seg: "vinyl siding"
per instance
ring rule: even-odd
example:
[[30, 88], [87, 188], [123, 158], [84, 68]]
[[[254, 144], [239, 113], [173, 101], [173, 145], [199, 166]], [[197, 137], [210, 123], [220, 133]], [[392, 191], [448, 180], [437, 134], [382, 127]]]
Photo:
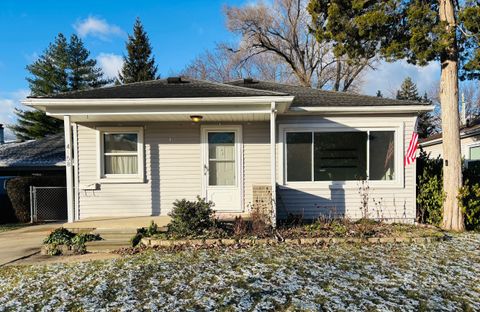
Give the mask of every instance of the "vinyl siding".
[[[81, 190], [85, 186], [98, 182], [97, 175], [97, 156], [96, 127], [112, 125], [103, 123], [91, 124], [78, 124], [79, 178], [80, 191], [79, 198], [80, 218], [108, 216], [120, 217], [127, 216], [165, 215], [169, 213], [175, 200], [185, 198], [193, 201], [198, 195], [202, 195], [202, 182], [203, 174], [201, 161], [200, 128], [199, 124], [185, 123], [143, 123], [144, 129], [146, 183], [123, 183], [115, 184], [101, 183], [99, 190]], [[252, 202], [253, 195], [252, 190], [254, 184], [268, 185], [270, 177], [269, 122], [264, 122], [242, 123], [243, 137], [243, 153], [244, 211], [248, 210]], [[135, 124], [124, 124], [124, 126], [139, 126]]]
[[[124, 126], [144, 126], [145, 160], [145, 183], [103, 184], [96, 191], [82, 190], [82, 186], [97, 183], [97, 147], [95, 127], [111, 125], [86, 123], [78, 125], [79, 183], [80, 187], [79, 200], [80, 218], [107, 216], [111, 217], [132, 216], [166, 215], [170, 211], [175, 200], [184, 198], [192, 200], [202, 193], [202, 181], [203, 177], [201, 159], [200, 125], [191, 123], [169, 123], [151, 122], [142, 124], [124, 124]], [[309, 219], [330, 214], [341, 214], [351, 218], [360, 218], [362, 214], [359, 208], [361, 201], [357, 186], [338, 189], [323, 186], [295, 187], [285, 187], [280, 176], [283, 169], [280, 165], [283, 155], [280, 144], [277, 144], [277, 179], [278, 186], [277, 209], [279, 217], [284, 217], [289, 213], [300, 214]], [[254, 185], [270, 185], [270, 151], [269, 122], [243, 122], [242, 126], [243, 142], [243, 153], [244, 211], [248, 212], [253, 200], [252, 190]], [[370, 187], [370, 217], [381, 216], [402, 221], [412, 221], [415, 217], [415, 163], [404, 169], [404, 183], [398, 187]], [[404, 128], [402, 144], [406, 150], [414, 125], [414, 116], [395, 117], [386, 115], [378, 117], [364, 116], [351, 118], [356, 121], [363, 120], [370, 125], [378, 121], [403, 123]], [[315, 117], [280, 117], [277, 124], [320, 123], [331, 123], [331, 120]]]
[[[362, 217], [361, 200], [358, 182], [352, 185], [339, 188], [323, 185], [316, 188], [314, 184], [306, 186], [295, 186], [291, 187], [283, 185], [282, 176], [281, 158], [283, 154], [280, 146], [277, 146], [277, 174], [279, 186], [277, 193], [277, 209], [279, 217], [284, 217], [289, 213], [302, 215], [307, 219], [313, 219], [323, 215], [332, 216], [343, 215], [349, 218], [357, 219]], [[415, 201], [415, 169], [415, 163], [404, 168], [404, 184], [398, 187], [370, 186], [369, 192], [369, 216], [373, 218], [379, 217], [396, 221], [412, 222], [415, 217], [416, 206]], [[349, 122], [362, 123], [364, 128], [381, 123], [403, 124], [404, 132], [402, 137], [403, 141], [404, 151], [407, 149], [413, 129], [415, 120], [413, 116], [392, 117], [387, 115], [378, 117], [364, 115], [360, 117], [317, 118], [313, 117], [279, 118], [278, 124], [321, 124], [335, 126], [349, 126]], [[279, 131], [278, 136], [283, 135]]]
[[[470, 146], [478, 145], [480, 140], [480, 135], [475, 136], [463, 138], [460, 140], [461, 144], [461, 153], [463, 158], [467, 160], [469, 159], [470, 155]], [[430, 153], [430, 157], [432, 158], [443, 157], [443, 147], [442, 143], [437, 143], [437, 144], [426, 146], [422, 148], [425, 152]]]

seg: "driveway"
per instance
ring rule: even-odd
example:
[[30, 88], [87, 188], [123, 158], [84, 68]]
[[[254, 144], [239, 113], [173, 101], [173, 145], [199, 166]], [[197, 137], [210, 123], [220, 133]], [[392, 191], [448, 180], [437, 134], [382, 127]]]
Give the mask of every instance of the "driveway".
[[60, 223], [50, 223], [39, 225], [29, 226], [15, 230], [0, 233], [0, 266], [16, 260], [33, 254], [39, 252], [44, 238], [50, 233], [50, 231], [60, 226]]

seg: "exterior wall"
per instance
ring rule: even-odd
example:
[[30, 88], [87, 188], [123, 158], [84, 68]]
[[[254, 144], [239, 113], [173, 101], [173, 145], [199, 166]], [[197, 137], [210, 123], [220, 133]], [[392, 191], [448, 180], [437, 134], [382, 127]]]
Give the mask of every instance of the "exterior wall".
[[[461, 141], [461, 153], [462, 157], [468, 160], [469, 158], [469, 147], [473, 145], [477, 145], [480, 144], [480, 135], [475, 136], [463, 138], [459, 141]], [[442, 159], [443, 155], [442, 144], [441, 142], [438, 143], [433, 145], [427, 146], [422, 147], [422, 149], [428, 153], [432, 153], [430, 155], [431, 158], [435, 158], [440, 156]]]
[[[279, 217], [284, 217], [289, 213], [302, 215], [305, 219], [313, 219], [322, 215], [331, 216], [344, 216], [354, 219], [362, 218], [362, 212], [360, 208], [362, 200], [359, 191], [360, 182], [354, 182], [347, 185], [337, 186], [322, 184], [316, 187], [314, 182], [307, 186], [297, 186], [291, 187], [283, 184], [281, 171], [284, 170], [281, 166], [283, 154], [281, 148], [277, 145], [277, 164], [279, 164], [277, 173], [279, 188], [277, 192], [277, 209]], [[406, 222], [413, 222], [416, 214], [416, 182], [415, 175], [416, 167], [415, 163], [403, 168], [403, 180], [399, 186], [385, 187], [381, 182], [369, 183], [369, 217], [376, 218], [380, 217], [391, 221]], [[362, 123], [366, 127], [378, 125], [383, 123], [402, 124], [404, 129], [401, 156], [408, 147], [415, 122], [415, 117], [406, 115], [401, 117], [387, 116], [373, 116], [363, 115], [361, 116], [347, 116], [335, 118], [305, 117], [300, 118], [286, 117], [278, 119], [278, 124], [287, 124], [310, 123], [337, 126], [344, 126], [349, 127], [350, 122], [357, 124]], [[280, 130], [277, 135], [282, 136]], [[403, 162], [403, 156], [399, 161]]]
[[[191, 123], [143, 123], [144, 129], [146, 183], [101, 184], [97, 190], [82, 190], [90, 184], [97, 183], [97, 147], [95, 126], [114, 126], [110, 124], [78, 124], [78, 155], [79, 161], [78, 176], [80, 189], [79, 202], [80, 218], [107, 216], [111, 217], [134, 216], [165, 215], [170, 211], [174, 200], [183, 198], [194, 199], [202, 193], [202, 177], [200, 125]], [[277, 147], [277, 211], [280, 218], [284, 217], [289, 213], [300, 214], [309, 219], [331, 214], [344, 215], [350, 218], [358, 218], [362, 216], [360, 208], [361, 200], [357, 184], [340, 187], [324, 186], [292, 187], [286, 186], [281, 178], [283, 169], [281, 165], [284, 154], [278, 142]], [[243, 122], [242, 127], [243, 132], [244, 196], [244, 211], [248, 211], [254, 202], [253, 186], [270, 186], [270, 151], [269, 122]], [[388, 187], [380, 185], [370, 186], [369, 195], [370, 217], [382, 217], [395, 221], [413, 221], [415, 217], [415, 163], [403, 169], [403, 179], [400, 186]], [[346, 120], [365, 121], [365, 125], [374, 125], [378, 122], [402, 123], [404, 131], [402, 137], [403, 155], [408, 145], [415, 121], [414, 116], [372, 116], [362, 115], [362, 117], [341, 117]], [[288, 124], [309, 123], [328, 124], [339, 123], [330, 119], [315, 117], [280, 117], [277, 124]], [[139, 124], [121, 124], [127, 126], [139, 126]], [[277, 131], [279, 137], [283, 134]]]
[[[104, 123], [78, 125], [78, 153], [79, 167], [78, 174], [80, 190], [79, 197], [80, 219], [91, 217], [107, 216], [112, 217], [135, 216], [166, 215], [171, 210], [172, 204], [175, 200], [184, 198], [192, 200], [198, 195], [202, 195], [202, 173], [200, 135], [200, 125], [191, 123], [149, 123], [139, 124], [144, 126], [145, 166], [145, 183], [101, 183], [97, 190], [84, 190], [87, 186], [98, 182], [96, 127], [105, 126], [119, 126]], [[243, 131], [244, 197], [244, 210], [248, 210], [253, 200], [253, 185], [268, 185], [270, 180], [269, 151], [269, 122], [252, 122], [242, 124]], [[122, 124], [122, 126], [139, 126], [136, 124]]]

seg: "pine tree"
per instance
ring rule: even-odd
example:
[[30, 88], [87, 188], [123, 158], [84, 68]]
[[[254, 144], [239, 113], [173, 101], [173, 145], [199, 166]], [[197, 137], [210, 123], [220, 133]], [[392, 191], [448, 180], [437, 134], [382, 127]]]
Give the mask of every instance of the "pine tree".
[[[60, 33], [39, 58], [33, 64], [26, 66], [32, 77], [27, 78], [32, 96], [44, 96], [63, 92], [79, 90], [102, 86], [112, 81], [102, 79], [103, 74], [101, 70], [96, 67], [96, 61], [89, 58], [89, 51], [84, 47], [83, 43], [76, 35], [72, 35], [69, 43], [64, 35]], [[48, 116], [43, 112], [35, 110], [24, 110], [16, 109], [17, 121], [16, 125], [8, 126], [18, 138], [24, 140], [40, 138], [50, 134], [61, 132], [63, 127], [63, 121]]]
[[463, 213], [459, 206], [457, 195], [462, 184], [460, 141], [459, 137], [458, 83], [459, 79], [480, 79], [480, 7], [477, 0], [467, 0], [463, 1], [445, 0], [428, 1], [406, 0], [347, 1], [343, 0], [310, 0], [307, 8], [312, 17], [312, 25], [318, 41], [331, 43], [334, 47], [334, 52], [337, 57], [347, 56], [352, 57], [371, 57], [377, 55], [388, 61], [405, 60], [412, 64], [423, 66], [432, 61], [439, 61], [441, 65], [440, 86], [440, 97], [442, 120], [444, 166], [443, 183], [446, 196], [443, 213], [442, 228], [450, 230], [464, 231]]
[[[432, 104], [432, 102], [425, 93], [423, 97], [419, 96], [416, 84], [413, 81], [410, 77], [406, 77], [397, 93], [396, 99], [403, 100], [416, 101], [424, 103]], [[429, 112], [421, 112], [418, 116], [417, 128], [417, 132], [420, 138], [425, 138], [437, 132], [437, 128], [434, 116]]]
[[139, 18], [137, 18], [133, 28], [133, 35], [129, 35], [126, 44], [127, 56], [124, 56], [124, 63], [116, 83], [128, 83], [152, 80], [156, 79], [157, 67], [155, 64], [155, 60], [152, 54], [152, 50], [150, 45], [148, 36], [143, 27]]
[[382, 94], [381, 90], [377, 90], [376, 97], [383, 98], [383, 94]]

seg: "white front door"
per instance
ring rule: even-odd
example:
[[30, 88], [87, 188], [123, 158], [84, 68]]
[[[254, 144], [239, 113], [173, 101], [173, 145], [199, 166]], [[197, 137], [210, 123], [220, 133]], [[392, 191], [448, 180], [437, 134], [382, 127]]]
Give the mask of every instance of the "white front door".
[[241, 126], [217, 126], [213, 127], [207, 126], [202, 127], [203, 163], [203, 185], [204, 195], [207, 200], [215, 203], [214, 209], [218, 211], [231, 212], [237, 212], [242, 211], [242, 178], [241, 174], [242, 158], [242, 149]]

